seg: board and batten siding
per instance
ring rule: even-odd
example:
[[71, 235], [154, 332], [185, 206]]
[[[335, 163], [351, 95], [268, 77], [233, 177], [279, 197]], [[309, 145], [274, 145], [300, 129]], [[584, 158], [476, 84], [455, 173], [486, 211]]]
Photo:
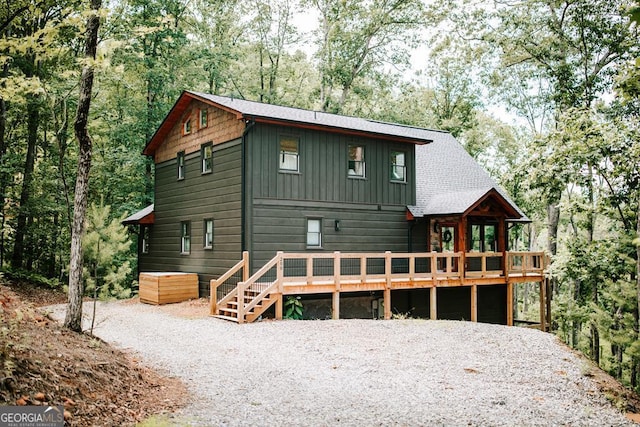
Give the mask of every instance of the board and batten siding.
[[[296, 129], [279, 126], [258, 124], [249, 131], [247, 151], [252, 199], [304, 200], [318, 202], [334, 202], [374, 204], [404, 206], [415, 204], [415, 148], [413, 144], [403, 144], [368, 138], [304, 129]], [[278, 160], [280, 138], [286, 136], [299, 138], [299, 172], [280, 172]], [[348, 145], [360, 145], [365, 146], [366, 178], [348, 177]], [[390, 158], [392, 150], [406, 152], [407, 183], [392, 182], [390, 178]]]
[[[408, 224], [406, 218], [406, 206], [415, 203], [415, 157], [413, 145], [306, 129], [295, 129], [279, 126], [258, 124], [253, 127], [247, 136], [247, 207], [246, 228], [251, 238], [247, 243], [254, 272], [274, 256], [277, 251], [300, 252], [310, 251], [375, 252], [406, 252], [408, 248]], [[294, 137], [299, 139], [299, 172], [280, 172], [279, 167], [279, 146], [281, 137]], [[362, 178], [348, 177], [348, 145], [360, 145], [365, 147], [366, 177]], [[407, 183], [400, 183], [391, 181], [391, 151], [406, 152]], [[307, 218], [322, 218], [322, 248], [308, 248], [306, 244]], [[335, 230], [335, 220], [340, 221], [340, 231]]]
[[[176, 158], [156, 165], [155, 182], [155, 224], [151, 227], [149, 253], [140, 255], [140, 270], [144, 272], [156, 272], [173, 271], [198, 273], [200, 297], [209, 295], [209, 281], [223, 274], [241, 258], [241, 144], [239, 139], [213, 147], [213, 173], [201, 174], [201, 160], [199, 151], [187, 155], [185, 159], [185, 179], [177, 180], [177, 167]], [[187, 255], [181, 255], [181, 221], [191, 221], [191, 252]], [[214, 219], [213, 250], [204, 249], [204, 219]]]

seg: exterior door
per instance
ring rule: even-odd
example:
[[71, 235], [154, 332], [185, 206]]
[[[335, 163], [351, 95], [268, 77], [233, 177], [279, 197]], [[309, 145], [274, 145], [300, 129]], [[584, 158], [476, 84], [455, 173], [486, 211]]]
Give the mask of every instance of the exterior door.
[[[493, 221], [479, 222], [474, 222], [470, 221], [468, 231], [467, 248], [468, 252], [498, 252], [498, 223]], [[502, 270], [502, 256], [486, 257], [486, 270]], [[471, 256], [468, 257], [468, 267], [469, 271], [482, 271], [482, 261], [480, 257]]]
[[[439, 237], [440, 243], [439, 247], [441, 253], [452, 253], [457, 251], [457, 227], [455, 223], [445, 224], [440, 225]], [[447, 264], [447, 257], [438, 257], [438, 270], [445, 271]], [[458, 270], [458, 264], [457, 259], [450, 258], [449, 261], [454, 272]]]

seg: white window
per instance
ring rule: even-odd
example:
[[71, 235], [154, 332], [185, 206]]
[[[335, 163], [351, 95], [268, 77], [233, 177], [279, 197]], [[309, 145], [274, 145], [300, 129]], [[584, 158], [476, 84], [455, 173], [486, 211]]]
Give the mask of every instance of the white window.
[[308, 218], [307, 221], [307, 247], [322, 247], [322, 220], [315, 218]]
[[399, 182], [406, 182], [406, 173], [405, 152], [391, 152], [391, 180]]
[[182, 151], [178, 153], [177, 154], [177, 175], [179, 180], [181, 180], [185, 178], [185, 153], [186, 152]]
[[212, 143], [208, 143], [201, 146], [201, 163], [202, 161], [201, 170], [202, 173], [208, 173], [212, 172], [213, 164], [213, 152]]
[[299, 142], [297, 138], [289, 137], [284, 137], [280, 139], [279, 165], [279, 169], [285, 171], [290, 171], [299, 172]]
[[192, 129], [191, 120], [189, 117], [188, 119], [183, 122], [183, 135], [187, 135], [190, 134]]
[[199, 127], [200, 129], [205, 128], [208, 126], [208, 112], [206, 108], [204, 109], [200, 109], [199, 112]]
[[365, 153], [364, 146], [352, 145], [348, 145], [348, 175], [352, 177], [365, 177]]
[[191, 225], [189, 221], [182, 221], [181, 224], [181, 254], [190, 254], [190, 247], [191, 229], [190, 225]]
[[205, 219], [204, 222], [204, 248], [207, 249], [212, 249], [213, 247], [213, 219]]

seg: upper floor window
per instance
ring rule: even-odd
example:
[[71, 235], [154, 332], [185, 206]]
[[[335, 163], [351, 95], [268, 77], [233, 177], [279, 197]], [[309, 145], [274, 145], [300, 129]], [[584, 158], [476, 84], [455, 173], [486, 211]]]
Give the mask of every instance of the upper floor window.
[[205, 219], [204, 222], [203, 226], [204, 238], [204, 249], [212, 249], [213, 247], [213, 219]]
[[201, 146], [201, 173], [208, 173], [212, 172], [213, 166], [213, 150], [212, 143], [208, 143]]
[[405, 152], [393, 151], [395, 152], [391, 152], [391, 180], [399, 182], [406, 182], [406, 156]]
[[177, 153], [177, 176], [179, 180], [186, 178], [185, 177], [185, 153], [186, 152], [182, 151]]
[[199, 127], [200, 129], [205, 128], [208, 126], [208, 110], [205, 108], [199, 110]]
[[280, 142], [279, 169], [285, 171], [290, 171], [299, 172], [299, 141], [297, 138], [289, 137], [281, 137]]
[[181, 254], [189, 254], [190, 252], [191, 229], [191, 225], [190, 221], [182, 221], [181, 224]]
[[318, 218], [307, 218], [307, 237], [306, 239], [307, 243], [307, 247], [311, 247], [320, 248], [322, 245], [322, 220]]
[[182, 131], [183, 135], [187, 135], [191, 133], [192, 129], [192, 127], [191, 118], [187, 118], [183, 123], [183, 127]]
[[364, 146], [352, 145], [348, 145], [348, 175], [351, 177], [365, 177], [365, 151]]

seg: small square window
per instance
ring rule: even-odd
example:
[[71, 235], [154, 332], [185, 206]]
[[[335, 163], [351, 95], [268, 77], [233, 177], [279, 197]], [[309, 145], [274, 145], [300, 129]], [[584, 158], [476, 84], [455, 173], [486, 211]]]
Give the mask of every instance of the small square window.
[[299, 172], [299, 142], [297, 138], [288, 137], [284, 137], [280, 139], [280, 147], [279, 166], [280, 170], [286, 171], [290, 171]]
[[353, 177], [365, 177], [365, 154], [364, 146], [352, 145], [348, 145], [348, 176]]
[[213, 247], [213, 233], [214, 227], [213, 229], [214, 224], [213, 219], [205, 219], [204, 222], [203, 226], [204, 238], [204, 249], [212, 249]]
[[190, 221], [182, 221], [181, 224], [181, 254], [190, 254], [190, 246], [191, 230]]
[[208, 143], [201, 146], [201, 173], [211, 173], [213, 166], [213, 150], [212, 143]]
[[205, 128], [208, 126], [208, 111], [205, 107], [205, 109], [200, 109], [199, 112], [199, 127], [200, 129]]
[[406, 182], [406, 173], [405, 152], [391, 152], [391, 180], [398, 182]]
[[182, 151], [177, 153], [177, 176], [178, 180], [181, 180], [185, 178], [185, 153], [186, 152]]
[[322, 220], [315, 218], [307, 218], [307, 235], [306, 239], [307, 243], [307, 247], [311, 247], [320, 248], [322, 245]]
[[187, 135], [191, 133], [192, 128], [191, 119], [189, 118], [183, 122], [183, 135]]

